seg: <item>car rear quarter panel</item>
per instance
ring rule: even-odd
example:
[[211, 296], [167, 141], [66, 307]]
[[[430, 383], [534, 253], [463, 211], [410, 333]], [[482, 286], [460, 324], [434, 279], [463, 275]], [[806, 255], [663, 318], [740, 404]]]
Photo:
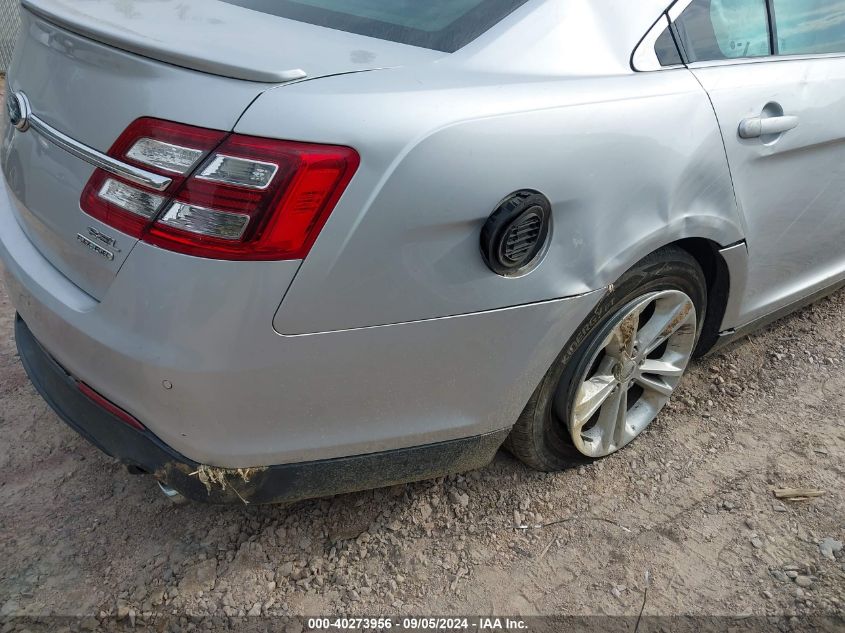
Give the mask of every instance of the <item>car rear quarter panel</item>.
[[5, 284], [14, 305], [43, 347], [74, 377], [83, 381], [144, 423], [159, 439], [190, 460], [221, 467], [244, 468], [350, 456], [465, 438], [509, 428], [569, 336], [601, 298], [602, 293], [461, 317], [302, 336], [281, 336], [272, 329], [269, 318], [297, 268], [298, 262], [240, 262], [237, 267], [163, 251], [143, 243], [138, 244], [103, 302], [97, 303], [56, 271], [25, 237], [13, 216], [0, 180], [0, 261], [5, 262]]
[[[625, 71], [594, 77], [527, 76], [463, 70], [455, 59], [448, 65], [358, 74], [307, 82], [264, 94], [236, 126], [241, 133], [344, 144], [357, 148], [362, 157], [362, 166], [296, 277], [276, 317], [274, 326], [281, 334], [303, 334], [405, 322], [484, 311], [571, 296], [608, 286], [642, 256], [674, 240], [698, 236], [726, 246], [743, 238], [720, 133], [708, 97], [686, 69], [649, 73]], [[505, 195], [525, 187], [543, 192], [555, 209], [553, 243], [542, 265], [525, 277], [510, 280], [493, 274], [481, 260], [478, 243], [481, 226]]]

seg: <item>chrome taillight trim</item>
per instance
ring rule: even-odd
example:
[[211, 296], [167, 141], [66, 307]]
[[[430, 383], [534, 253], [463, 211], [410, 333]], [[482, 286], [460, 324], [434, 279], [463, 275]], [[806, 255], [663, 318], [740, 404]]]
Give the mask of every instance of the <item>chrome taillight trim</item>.
[[[213, 155], [194, 177], [200, 180], [221, 183], [243, 188], [264, 191], [270, 187], [279, 169], [279, 164], [270, 162], [218, 153]], [[232, 177], [228, 177], [224, 171], [219, 175], [215, 175], [215, 170], [220, 170], [225, 164], [227, 160], [237, 164], [251, 164], [267, 168], [266, 182], [260, 185], [254, 184]]]
[[113, 158], [75, 140], [46, 123], [33, 113], [29, 101], [24, 93], [18, 92], [14, 95], [27, 106], [29, 127], [23, 131], [32, 130], [38, 133], [41, 137], [67, 152], [102, 170], [136, 184], [158, 191], [164, 191], [172, 184], [172, 179], [128, 164]]
[[[118, 180], [107, 178], [98, 192], [99, 198], [117, 206], [126, 211], [150, 220], [155, 217], [167, 199], [163, 196], [157, 195], [130, 186]], [[120, 190], [126, 191], [129, 196], [137, 196], [136, 200], [128, 199], [121, 199], [119, 194]], [[132, 206], [132, 202], [142, 205], [146, 202], [149, 208], [145, 212]]]
[[[189, 147], [185, 147], [146, 137], [142, 137], [135, 141], [135, 142], [126, 153], [126, 157], [136, 161], [164, 171], [180, 175], [186, 175], [195, 167], [197, 163], [206, 153], [205, 151]], [[190, 157], [191, 162], [179, 168], [166, 164], [153, 162], [153, 160], [143, 155], [144, 150], [156, 145], [165, 148], [170, 148], [181, 152]]]
[[[243, 236], [251, 219], [249, 215], [193, 205], [185, 202], [175, 201], [167, 209], [158, 220], [158, 224], [163, 224], [178, 229], [203, 236], [233, 241], [240, 240]], [[209, 224], [209, 228], [219, 228], [218, 232], [211, 232], [208, 228], [202, 229], [179, 217], [186, 213], [189, 221], [191, 215], [198, 214], [200, 220], [208, 222], [217, 219], [218, 225]]]

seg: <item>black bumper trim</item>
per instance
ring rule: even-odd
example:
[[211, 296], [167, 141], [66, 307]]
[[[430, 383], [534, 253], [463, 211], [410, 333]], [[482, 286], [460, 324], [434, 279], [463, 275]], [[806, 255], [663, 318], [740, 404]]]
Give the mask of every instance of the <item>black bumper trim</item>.
[[106, 454], [126, 464], [152, 474], [160, 481], [192, 500], [213, 503], [279, 503], [326, 496], [427, 479], [480, 468], [490, 463], [507, 436], [509, 429], [468, 438], [409, 448], [342, 458], [256, 468], [240, 474], [235, 470], [213, 469], [214, 474], [223, 477], [224, 485], [212, 482], [207, 487], [196, 473], [201, 465], [177, 453], [150, 432], [136, 430], [95, 404], [79, 391], [76, 380], [40, 345], [21, 317], [17, 316], [15, 324], [16, 341], [22, 363], [35, 388], [63, 421]]

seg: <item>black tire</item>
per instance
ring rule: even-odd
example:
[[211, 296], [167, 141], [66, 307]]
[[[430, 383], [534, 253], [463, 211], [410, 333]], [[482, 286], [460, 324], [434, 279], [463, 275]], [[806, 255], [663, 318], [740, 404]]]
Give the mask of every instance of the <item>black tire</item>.
[[608, 323], [625, 305], [648, 293], [665, 290], [681, 290], [692, 299], [699, 317], [697, 336], [701, 334], [707, 302], [707, 282], [701, 267], [691, 255], [679, 247], [670, 246], [650, 254], [624, 274], [581, 325], [566, 345], [535, 391], [507, 439], [505, 446], [513, 455], [530, 467], [542, 471], [553, 471], [594, 461], [575, 449], [565, 423], [558, 419], [553, 406], [559, 385], [568, 386], [567, 407], [574, 401], [576, 389], [574, 378], [580, 375], [587, 360], [586, 353]]

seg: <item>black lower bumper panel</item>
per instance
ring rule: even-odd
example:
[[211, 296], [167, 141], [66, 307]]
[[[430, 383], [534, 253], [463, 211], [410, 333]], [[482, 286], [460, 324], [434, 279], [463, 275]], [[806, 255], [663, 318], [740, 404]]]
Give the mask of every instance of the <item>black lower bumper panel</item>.
[[151, 474], [158, 480], [192, 500], [213, 503], [246, 503], [257, 504], [289, 502], [422, 480], [483, 467], [490, 462], [507, 436], [508, 430], [457, 440], [422, 446], [343, 458], [237, 470], [216, 468], [199, 464], [182, 456], [149, 432], [133, 428], [93, 402], [79, 390], [77, 381], [62, 368], [38, 342], [19, 315], [14, 326], [21, 361], [35, 388], [65, 422], [102, 451], [123, 463]]

